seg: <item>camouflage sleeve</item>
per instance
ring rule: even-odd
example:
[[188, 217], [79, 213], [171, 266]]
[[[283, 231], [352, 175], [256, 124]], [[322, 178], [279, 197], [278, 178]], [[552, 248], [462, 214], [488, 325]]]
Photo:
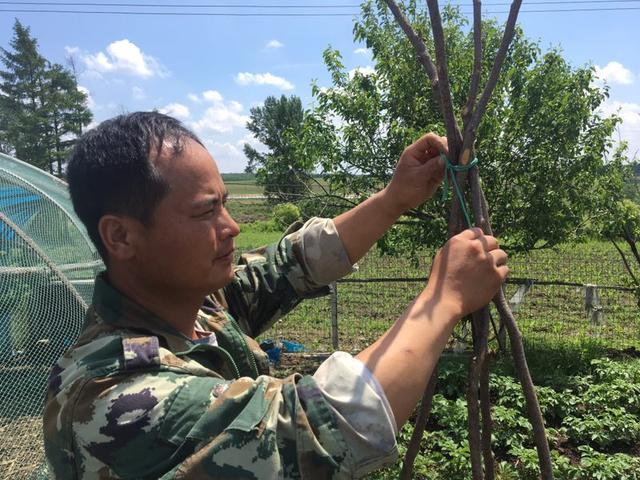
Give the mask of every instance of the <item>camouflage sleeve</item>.
[[316, 297], [328, 294], [328, 284], [345, 275], [352, 272], [354, 268], [350, 262], [332, 220], [328, 219], [312, 218], [297, 230], [283, 237], [278, 243], [246, 253], [242, 256], [236, 269], [234, 280], [224, 289], [224, 295], [227, 302], [229, 311], [248, 335], [255, 337], [270, 327], [275, 321], [295, 307], [302, 299]]
[[251, 479], [278, 478], [351, 479], [395, 459], [395, 443], [389, 452], [374, 448], [364, 456], [362, 442], [352, 445], [353, 435], [340, 426], [340, 413], [325, 396], [313, 377], [295, 375], [282, 380], [264, 376], [253, 380], [247, 377], [233, 381], [164, 371], [131, 375], [127, 378], [110, 377], [95, 379], [84, 387], [75, 404], [73, 427], [75, 451], [74, 456], [80, 478], [121, 478], [206, 479], [233, 478]]
[[322, 363], [313, 376], [327, 400], [337, 412], [337, 427], [346, 438], [358, 466], [356, 476], [360, 477], [395, 460], [397, 454], [396, 435], [398, 430], [394, 416], [383, 389], [375, 377], [364, 364], [346, 352], [336, 352]]

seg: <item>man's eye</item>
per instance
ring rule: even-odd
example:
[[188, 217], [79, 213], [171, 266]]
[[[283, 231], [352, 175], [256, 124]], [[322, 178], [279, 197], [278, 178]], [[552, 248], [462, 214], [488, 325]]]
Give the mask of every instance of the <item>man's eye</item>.
[[216, 212], [216, 208], [212, 208], [200, 214], [199, 216], [202, 217], [208, 216]]

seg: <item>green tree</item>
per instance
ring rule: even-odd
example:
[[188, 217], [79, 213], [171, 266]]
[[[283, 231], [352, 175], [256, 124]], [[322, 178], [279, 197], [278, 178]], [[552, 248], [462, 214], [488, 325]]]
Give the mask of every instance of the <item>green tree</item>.
[[[603, 118], [596, 112], [608, 93], [593, 85], [594, 73], [590, 66], [575, 68], [568, 64], [557, 49], [543, 52], [538, 44], [518, 31], [503, 67], [503, 73], [479, 129], [476, 150], [495, 231], [510, 249], [530, 249], [542, 245], [551, 246], [579, 233], [607, 181], [603, 176], [608, 173], [605, 159], [612, 148], [611, 135], [618, 121], [617, 117]], [[444, 133], [437, 100], [408, 40], [386, 8], [385, 1], [366, 3], [354, 27], [355, 40], [363, 43], [372, 51], [374, 71], [347, 72], [339, 52], [329, 47], [324, 53], [324, 60], [332, 79], [332, 88], [313, 87], [316, 107], [307, 115], [296, 148], [300, 154], [320, 165], [334, 190], [349, 200], [366, 196], [388, 182], [403, 148], [428, 130]], [[448, 7], [442, 12], [454, 106], [461, 113], [468, 92], [473, 60], [473, 39], [467, 28], [467, 21], [454, 7]], [[392, 251], [424, 245], [439, 245], [445, 239], [445, 201], [438, 199], [406, 214], [409, 225], [396, 226], [382, 242], [382, 247]], [[495, 21], [484, 21], [483, 29], [484, 58], [482, 80], [486, 80], [501, 38], [501, 30]], [[419, 34], [428, 39], [430, 32], [427, 12], [413, 0], [404, 4], [407, 16]]]
[[0, 71], [0, 76], [2, 95], [0, 99], [0, 114], [4, 140], [16, 156], [38, 167], [48, 169], [46, 144], [42, 141], [46, 134], [46, 124], [41, 102], [45, 80], [46, 60], [39, 54], [36, 39], [31, 36], [29, 29], [16, 20], [13, 29], [14, 35], [10, 42], [12, 52], [0, 47], [0, 60], [4, 65], [5, 69]]
[[79, 90], [75, 77], [60, 64], [53, 64], [46, 70], [46, 87], [43, 99], [43, 105], [45, 112], [47, 129], [49, 165], [52, 173], [55, 163], [58, 176], [62, 174], [62, 164], [75, 140], [82, 132], [82, 128], [90, 123], [92, 119], [92, 114], [86, 106], [87, 98], [86, 94]]
[[62, 163], [75, 139], [82, 132], [82, 128], [90, 123], [92, 115], [86, 105], [87, 95], [79, 90], [75, 76], [68, 70], [58, 64], [52, 64], [38, 53], [37, 42], [30, 34], [29, 29], [16, 20], [14, 27], [14, 36], [10, 43], [12, 50], [0, 49], [0, 59], [6, 68], [0, 72], [0, 147], [3, 151], [13, 153], [19, 158], [52, 173], [62, 174]]
[[258, 184], [263, 186], [266, 195], [271, 199], [277, 201], [295, 201], [308, 192], [306, 177], [312, 169], [312, 165], [303, 157], [297, 155], [292, 146], [293, 139], [299, 136], [304, 117], [304, 113], [300, 99], [295, 96], [287, 97], [283, 95], [279, 99], [270, 95], [265, 101], [263, 106], [254, 107], [250, 111], [250, 120], [247, 124], [247, 129], [251, 131], [258, 140], [268, 148], [266, 152], [260, 152], [248, 144], [244, 144], [244, 152], [249, 161], [246, 172], [256, 172], [256, 180]]

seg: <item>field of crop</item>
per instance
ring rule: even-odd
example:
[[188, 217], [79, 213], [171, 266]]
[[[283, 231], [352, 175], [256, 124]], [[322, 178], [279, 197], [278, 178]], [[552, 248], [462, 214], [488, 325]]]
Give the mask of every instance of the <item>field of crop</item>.
[[[261, 196], [265, 193], [262, 187], [256, 184], [255, 177], [249, 174], [222, 174], [224, 183], [230, 196], [251, 196], [249, 195]], [[318, 193], [322, 191], [321, 185], [326, 187], [328, 185], [321, 179], [316, 179], [318, 180], [308, 182], [311, 192]]]

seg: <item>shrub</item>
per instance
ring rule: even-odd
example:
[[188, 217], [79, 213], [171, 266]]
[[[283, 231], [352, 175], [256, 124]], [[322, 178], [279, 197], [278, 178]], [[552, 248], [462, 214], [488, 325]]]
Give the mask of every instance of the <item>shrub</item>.
[[277, 226], [282, 230], [287, 228], [301, 217], [301, 213], [299, 208], [295, 205], [291, 203], [285, 203], [276, 205], [273, 211], [273, 218]]

